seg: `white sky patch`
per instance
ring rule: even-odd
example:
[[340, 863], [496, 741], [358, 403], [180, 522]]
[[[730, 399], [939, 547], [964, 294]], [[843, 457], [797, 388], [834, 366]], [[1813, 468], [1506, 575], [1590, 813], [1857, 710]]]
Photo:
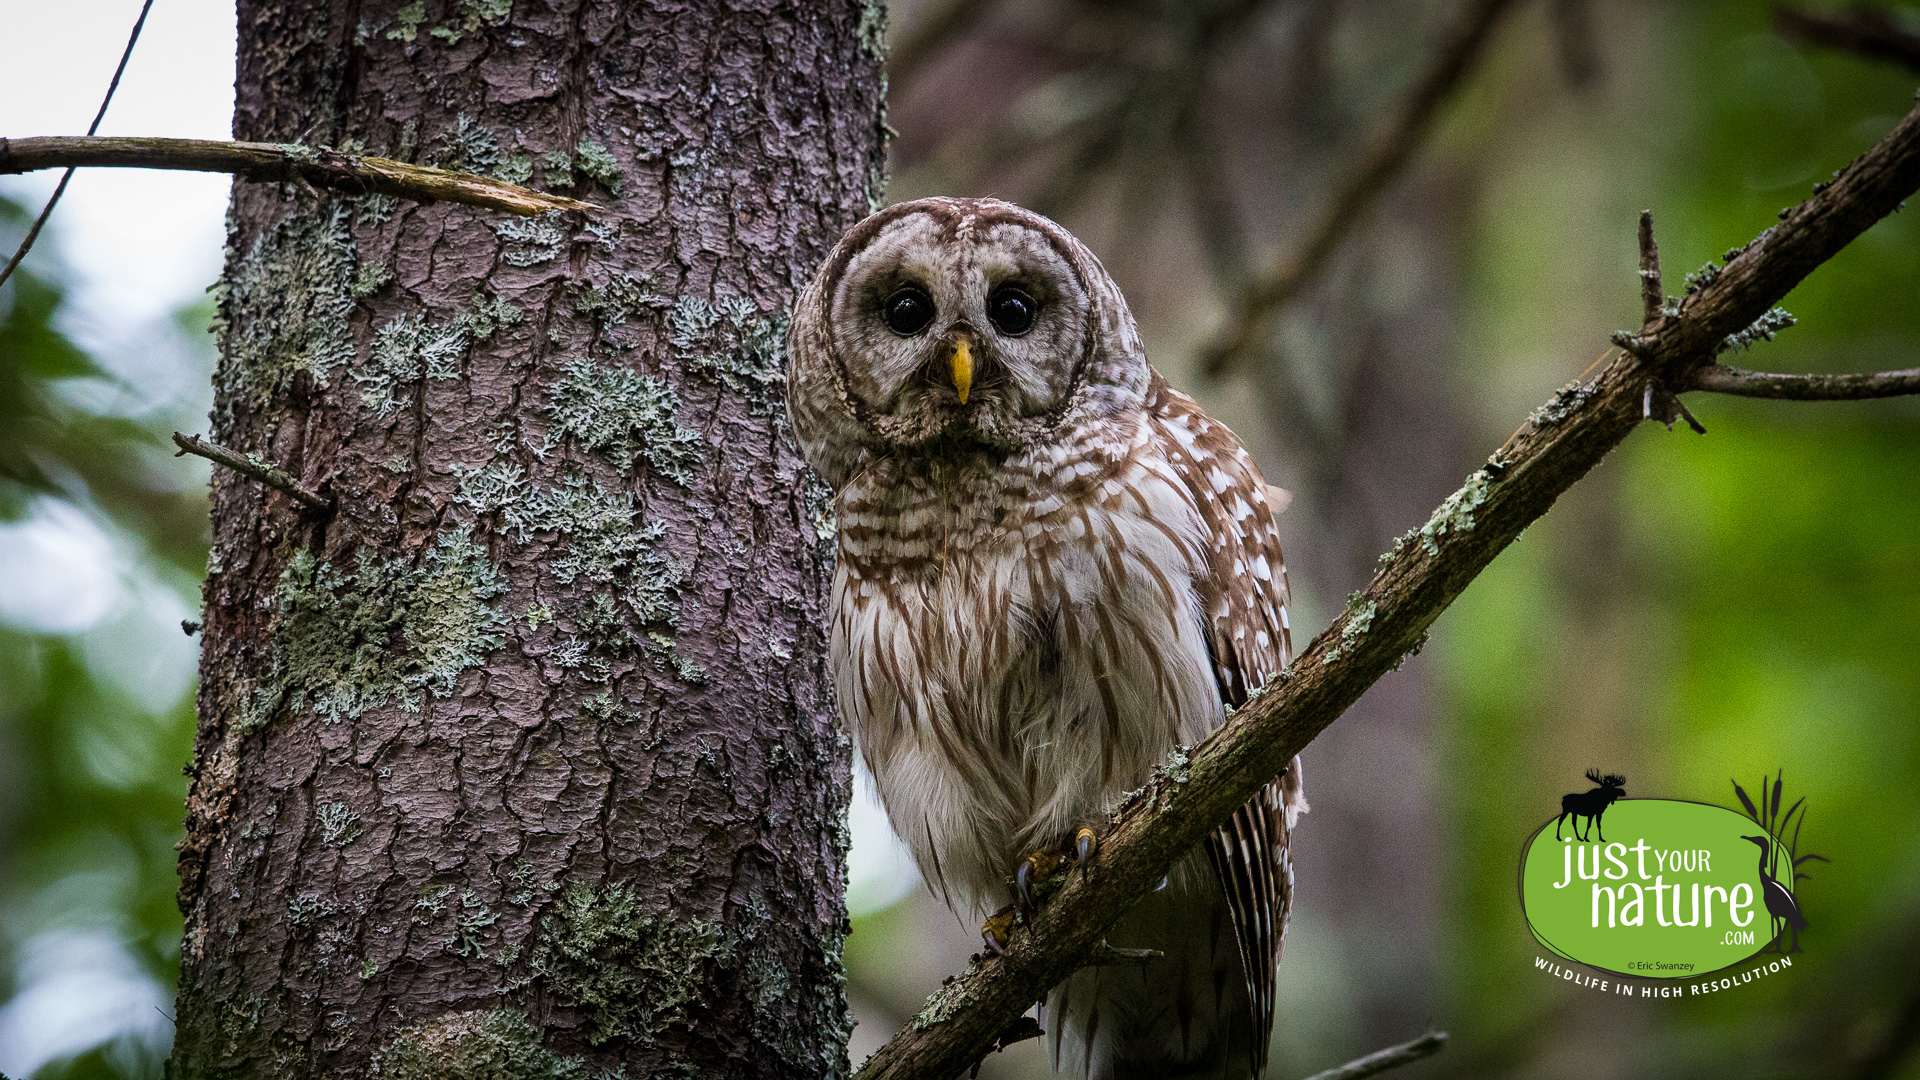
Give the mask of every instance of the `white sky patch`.
[[850, 812], [851, 847], [849, 861], [847, 901], [850, 915], [857, 916], [885, 908], [905, 897], [921, 880], [910, 854], [894, 833], [863, 765], [856, 762], [853, 778], [854, 789]]
[[[118, 169], [82, 169], [76, 175], [40, 242], [51, 242], [78, 280], [63, 324], [84, 348], [98, 343], [95, 330], [106, 331], [161, 316], [194, 299], [219, 273], [229, 175]], [[4, 17], [8, 40], [32, 45], [13, 49], [0, 69], [0, 133], [10, 137], [84, 134], [104, 94], [139, 9], [139, 0], [66, 0], [61, 3], [8, 3]], [[236, 17], [231, 3], [163, 0], [156, 2], [99, 134], [222, 139], [231, 138]], [[0, 192], [26, 204], [36, 214], [60, 176], [52, 170], [0, 179]]]

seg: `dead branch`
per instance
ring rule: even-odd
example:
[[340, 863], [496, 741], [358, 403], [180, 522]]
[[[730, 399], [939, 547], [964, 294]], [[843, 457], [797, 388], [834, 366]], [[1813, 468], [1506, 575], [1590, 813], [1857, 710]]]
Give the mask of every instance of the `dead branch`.
[[1447, 1032], [1431, 1031], [1411, 1041], [1377, 1051], [1338, 1067], [1315, 1074], [1307, 1080], [1358, 1080], [1432, 1056], [1444, 1048], [1448, 1038]]
[[210, 442], [200, 437], [174, 432], [171, 439], [181, 449], [173, 456], [177, 457], [189, 453], [204, 457], [275, 489], [314, 509], [323, 510], [332, 509], [333, 501], [299, 482], [284, 470], [253, 455], [243, 454]]
[[1811, 11], [1777, 6], [1773, 14], [1775, 30], [1783, 37], [1798, 44], [1836, 49], [1870, 59], [1893, 62], [1920, 73], [1920, 36], [1900, 25], [1884, 9], [1866, 5], [1858, 5], [1844, 12]]
[[1080, 965], [1119, 918], [1185, 854], [1250, 798], [1383, 675], [1421, 645], [1431, 624], [1497, 555], [1642, 422], [1646, 385], [1690, 386], [1735, 335], [1746, 334], [1798, 282], [1920, 188], [1920, 108], [1913, 110], [1894, 130], [1768, 231], [1731, 255], [1725, 266], [1688, 296], [1649, 319], [1591, 382], [1577, 380], [1557, 393], [1420, 528], [1401, 537], [1369, 584], [1289, 668], [1189, 754], [1177, 754], [1116, 813], [1097, 853], [1081, 870], [1067, 872], [1056, 893], [1017, 929], [1001, 955], [980, 958], [936, 995], [912, 1024], [864, 1063], [857, 1080], [934, 1080], [962, 1073], [1033, 1002]]
[[474, 174], [431, 168], [383, 158], [360, 156], [314, 146], [163, 138], [47, 137], [40, 138], [0, 139], [0, 176], [61, 167], [126, 167], [228, 173], [253, 181], [275, 182], [299, 179], [311, 185], [356, 195], [379, 193], [423, 202], [446, 201], [528, 216], [551, 211], [593, 211], [601, 208], [593, 204], [537, 191]]
[[1343, 241], [1365, 217], [1381, 193], [1400, 174], [1424, 138], [1441, 106], [1464, 81], [1502, 15], [1513, 6], [1513, 0], [1471, 0], [1445, 33], [1428, 68], [1413, 82], [1384, 127], [1369, 141], [1298, 247], [1285, 253], [1239, 299], [1226, 327], [1202, 353], [1201, 368], [1209, 377], [1222, 378], [1247, 360], [1275, 314], [1287, 304], [1320, 272]]
[[1920, 394], [1920, 368], [1861, 374], [1786, 374], [1757, 372], [1715, 364], [1700, 369], [1687, 389], [1746, 397], [1809, 401], [1859, 400]]

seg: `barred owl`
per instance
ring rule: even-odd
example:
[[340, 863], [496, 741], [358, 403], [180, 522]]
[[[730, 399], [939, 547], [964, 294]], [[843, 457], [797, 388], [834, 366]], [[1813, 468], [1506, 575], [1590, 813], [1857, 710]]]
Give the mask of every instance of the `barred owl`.
[[[1149, 367], [1126, 301], [1095, 256], [1057, 223], [999, 200], [929, 199], [889, 207], [850, 229], [802, 295], [792, 326], [788, 406], [802, 452], [837, 491], [838, 537], [829, 650], [838, 701], [892, 824], [931, 887], [957, 910], [984, 915], [1024, 893], [1035, 872], [1085, 859], [1106, 817], [1176, 746], [1196, 743], [1289, 660], [1286, 581], [1268, 489], [1237, 438]], [[1276, 968], [1292, 895], [1289, 835], [1304, 804], [1298, 761], [1174, 868], [1163, 885], [1114, 927], [1110, 944], [1163, 952], [1145, 965], [1085, 968], [1050, 991], [1044, 1014], [1055, 1069], [1091, 1077], [1258, 1076], [1271, 1032]], [[994, 948], [1012, 923], [1004, 909], [983, 931]]]

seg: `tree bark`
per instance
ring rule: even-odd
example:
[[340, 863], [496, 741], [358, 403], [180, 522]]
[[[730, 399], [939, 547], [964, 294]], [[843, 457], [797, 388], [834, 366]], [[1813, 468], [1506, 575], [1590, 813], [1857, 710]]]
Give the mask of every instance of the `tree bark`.
[[786, 306], [834, 240], [878, 197], [884, 148], [877, 0], [635, 5], [537, 0], [241, 0], [236, 138], [315, 145], [488, 175], [601, 204], [593, 216], [513, 218], [469, 207], [330, 195], [296, 183], [235, 185], [221, 301], [212, 441], [285, 471], [331, 508], [216, 470], [196, 750], [179, 894], [186, 921], [173, 1077], [324, 1077], [818, 1076], [845, 1073], [846, 1011], [840, 957], [849, 750], [830, 713], [823, 633], [832, 528], [828, 499], [789, 444], [781, 404]]

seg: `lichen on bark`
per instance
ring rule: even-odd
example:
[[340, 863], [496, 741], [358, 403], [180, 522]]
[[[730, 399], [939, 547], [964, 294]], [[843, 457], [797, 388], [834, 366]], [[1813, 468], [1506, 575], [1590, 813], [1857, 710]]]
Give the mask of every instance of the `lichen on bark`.
[[328, 144], [571, 187], [605, 208], [592, 214], [509, 220], [467, 207], [321, 195], [287, 184], [235, 190], [213, 440], [274, 463], [333, 501], [321, 510], [216, 474], [200, 705], [180, 894], [187, 918], [173, 1075], [264, 1078], [606, 1076], [824, 1077], [844, 1074], [847, 1013], [840, 958], [849, 747], [834, 725], [824, 673], [828, 503], [781, 430], [782, 345], [793, 292], [865, 208], [882, 161], [879, 72], [854, 5], [509, 5], [503, 0], [370, 0], [350, 10], [316, 0], [241, 0], [235, 136], [252, 141]]
[[355, 718], [371, 708], [390, 703], [411, 711], [419, 709], [422, 693], [450, 694], [459, 675], [483, 662], [488, 652], [500, 645], [505, 616], [491, 603], [505, 592], [505, 583], [463, 526], [442, 535], [417, 567], [400, 560], [384, 560], [365, 548], [356, 553], [350, 570], [320, 562], [303, 547], [288, 562], [272, 598], [270, 668], [257, 679], [243, 730], [255, 730], [286, 710], [310, 710], [332, 722]]

